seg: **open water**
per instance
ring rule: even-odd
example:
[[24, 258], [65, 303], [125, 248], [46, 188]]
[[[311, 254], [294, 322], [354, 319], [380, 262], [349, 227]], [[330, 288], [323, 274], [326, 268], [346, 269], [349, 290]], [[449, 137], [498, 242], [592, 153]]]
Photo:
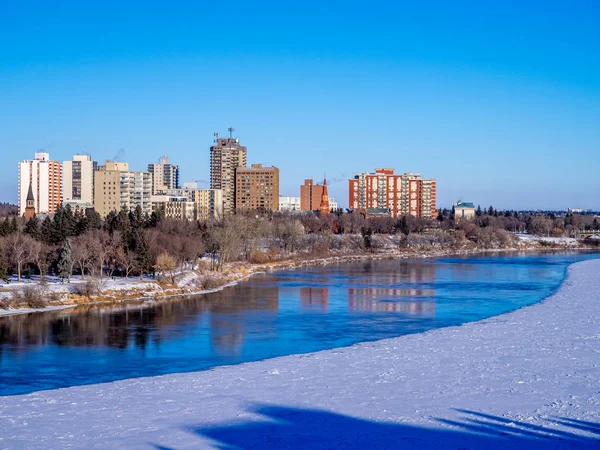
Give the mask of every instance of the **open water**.
[[249, 280], [215, 293], [152, 302], [80, 307], [59, 311], [0, 317], [0, 396], [20, 394], [41, 390], [179, 372], [186, 372], [292, 354], [311, 352], [465, 323], [504, 313], [540, 301], [553, 293], [563, 281], [568, 265], [577, 261], [598, 257], [598, 254], [566, 253], [533, 254], [519, 254], [410, 260], [388, 260], [340, 264], [254, 276]]

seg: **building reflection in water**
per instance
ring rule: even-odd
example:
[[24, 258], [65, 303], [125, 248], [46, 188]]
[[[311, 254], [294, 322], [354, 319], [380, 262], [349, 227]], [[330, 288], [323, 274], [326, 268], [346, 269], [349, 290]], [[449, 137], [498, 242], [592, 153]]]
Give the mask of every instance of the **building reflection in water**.
[[[13, 353], [21, 353], [31, 350], [36, 346], [52, 345], [68, 347], [107, 347], [120, 349], [135, 348], [144, 350], [151, 345], [158, 348], [164, 341], [177, 339], [208, 322], [211, 346], [216, 354], [238, 354], [243, 348], [247, 333], [258, 332], [276, 335], [277, 331], [276, 321], [279, 302], [279, 290], [277, 286], [259, 287], [246, 285], [242, 288], [237, 286], [224, 291], [174, 300], [166, 299], [153, 302], [134, 302], [118, 305], [97, 305], [83, 306], [64, 310], [0, 317], [0, 359], [5, 345], [10, 346]], [[260, 321], [255, 319], [260, 314]]]
[[[247, 333], [258, 333], [275, 336], [277, 332], [276, 321], [279, 304], [279, 287], [276, 285], [265, 288], [251, 285], [243, 290], [243, 302], [238, 296], [235, 302], [224, 301], [210, 309], [210, 337], [213, 350], [216, 354], [226, 356], [233, 356], [241, 354], [246, 340]], [[260, 316], [261, 320], [257, 321], [256, 315]]]
[[329, 289], [326, 287], [300, 287], [300, 302], [302, 309], [326, 312], [327, 310], [329, 294]]
[[[435, 274], [436, 268], [434, 264], [422, 263], [411, 261], [398, 261], [396, 265], [390, 267], [390, 270], [384, 272], [380, 271], [374, 272], [363, 267], [362, 272], [358, 272], [352, 279], [355, 283], [365, 285], [373, 285], [377, 287], [349, 287], [348, 292], [348, 309], [352, 311], [393, 312], [424, 317], [435, 317], [436, 304], [434, 300], [435, 290], [431, 287], [435, 281]], [[382, 283], [386, 287], [381, 287]]]

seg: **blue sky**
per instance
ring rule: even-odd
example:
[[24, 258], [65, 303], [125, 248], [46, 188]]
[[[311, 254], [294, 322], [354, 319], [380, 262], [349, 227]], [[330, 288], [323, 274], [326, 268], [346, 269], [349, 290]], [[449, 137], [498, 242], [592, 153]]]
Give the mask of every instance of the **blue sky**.
[[600, 209], [600, 3], [596, 1], [560, 2], [415, 2], [409, 6], [398, 2], [311, 1], [299, 2], [96, 2], [3, 1], [0, 11], [0, 150], [5, 164], [0, 166], [0, 201], [16, 202], [17, 162], [44, 148], [59, 162], [83, 150], [99, 161], [113, 158], [122, 147], [131, 167], [141, 170], [164, 154], [181, 167], [182, 180], [208, 180], [211, 133], [233, 126], [242, 144], [248, 147], [248, 161], [280, 167], [282, 194], [298, 195], [303, 178], [320, 178], [325, 171], [331, 182], [330, 195], [347, 206], [347, 179], [354, 174], [385, 166], [438, 179], [438, 206], [450, 206], [457, 198], [500, 208], [561, 208], [576, 207]]

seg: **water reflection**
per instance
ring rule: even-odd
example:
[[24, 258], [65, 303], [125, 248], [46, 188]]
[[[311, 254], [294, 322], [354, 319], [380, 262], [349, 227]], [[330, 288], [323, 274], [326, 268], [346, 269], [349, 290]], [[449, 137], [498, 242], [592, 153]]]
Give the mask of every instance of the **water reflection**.
[[0, 395], [23, 393], [45, 389], [135, 377], [196, 370], [290, 354], [314, 351], [458, 324], [498, 314], [541, 300], [559, 286], [569, 262], [594, 257], [589, 255], [518, 256], [454, 258], [422, 261], [382, 261], [336, 265], [257, 276], [248, 281], [213, 294], [146, 302], [84, 306], [60, 311], [0, 317]]
[[[352, 280], [356, 284], [366, 284], [370, 287], [355, 287], [348, 288], [348, 310], [353, 311], [392, 312], [425, 317], [435, 317], [435, 302], [433, 298], [435, 294], [435, 289], [427, 287], [435, 285], [436, 265], [411, 261], [401, 260], [390, 266], [388, 271], [383, 274], [365, 270], [369, 275], [366, 280], [356, 273]], [[373, 278], [385, 278], [388, 287], [374, 287], [370, 286]]]
[[299, 291], [300, 291], [300, 302], [303, 309], [310, 310], [315, 310], [325, 312], [327, 311], [327, 307], [329, 294], [329, 288], [301, 287]]

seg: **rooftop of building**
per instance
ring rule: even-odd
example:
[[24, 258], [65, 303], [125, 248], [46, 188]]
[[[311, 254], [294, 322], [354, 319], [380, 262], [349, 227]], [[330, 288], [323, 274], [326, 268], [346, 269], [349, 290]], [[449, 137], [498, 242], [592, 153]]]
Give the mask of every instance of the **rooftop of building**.
[[454, 207], [457, 208], [471, 208], [475, 209], [475, 207], [473, 203], [471, 202], [467, 202], [459, 201], [454, 203]]
[[264, 166], [261, 164], [252, 164], [251, 167], [240, 167], [235, 169], [238, 171], [244, 171], [242, 172], [251, 171], [270, 171], [278, 168], [274, 166]]

